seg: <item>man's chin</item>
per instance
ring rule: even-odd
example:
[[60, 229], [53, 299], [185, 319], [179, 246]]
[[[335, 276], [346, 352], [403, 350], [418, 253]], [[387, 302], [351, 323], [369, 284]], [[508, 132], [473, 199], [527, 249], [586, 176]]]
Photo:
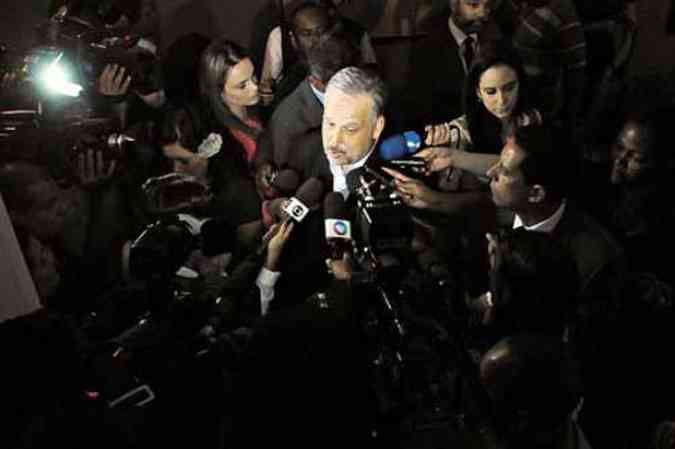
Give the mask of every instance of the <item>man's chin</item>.
[[340, 166], [344, 165], [348, 165], [348, 161], [346, 159], [344, 155], [335, 155], [330, 153], [326, 153], [326, 156], [329, 161], [336, 165]]

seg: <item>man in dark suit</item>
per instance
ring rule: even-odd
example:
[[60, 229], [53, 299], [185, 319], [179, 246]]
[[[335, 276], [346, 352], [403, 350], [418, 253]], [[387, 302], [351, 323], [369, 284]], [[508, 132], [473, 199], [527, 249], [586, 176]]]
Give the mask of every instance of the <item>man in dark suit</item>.
[[298, 141], [297, 150], [291, 155], [289, 165], [298, 170], [302, 178], [316, 177], [322, 180], [327, 191], [341, 192], [346, 197], [350, 189], [347, 184], [348, 175], [362, 169], [367, 164], [371, 164], [377, 159], [376, 145], [385, 125], [384, 108], [387, 94], [385, 85], [381, 78], [371, 71], [354, 67], [347, 67], [335, 74], [328, 82], [325, 93], [325, 105], [321, 129], [306, 134]]
[[[295, 151], [298, 139], [311, 132], [320, 129], [323, 112], [323, 105], [326, 85], [331, 77], [341, 69], [355, 63], [357, 58], [357, 51], [342, 34], [334, 34], [325, 38], [314, 48], [310, 49], [308, 53], [309, 63], [309, 74], [305, 79], [289, 96], [284, 99], [275, 111], [270, 120], [267, 134], [261, 144], [261, 157], [272, 163], [279, 168], [283, 168], [287, 166], [290, 160], [297, 161], [291, 153]], [[298, 167], [290, 166], [297, 171]]]
[[407, 116], [402, 119], [411, 126], [417, 126], [449, 120], [462, 114], [462, 95], [465, 78], [474, 56], [479, 50], [481, 42], [500, 37], [497, 28], [489, 21], [496, 0], [449, 0], [449, 8], [429, 24], [426, 36], [414, 44], [410, 60], [410, 78], [404, 104]]
[[516, 129], [507, 141], [498, 161], [486, 174], [491, 178], [490, 186], [494, 203], [515, 213], [513, 227], [550, 234], [571, 252], [577, 263], [580, 275], [582, 303], [591, 303], [603, 299], [614, 303], [618, 298], [618, 279], [613, 278], [623, 263], [623, 250], [601, 225], [567, 201], [565, 193], [565, 165], [559, 162], [561, 149], [548, 128], [531, 126]]
[[348, 193], [347, 176], [352, 172], [363, 167], [371, 158], [385, 125], [384, 109], [386, 98], [386, 87], [383, 81], [374, 73], [354, 67], [346, 67], [332, 77], [327, 86], [325, 106], [322, 124], [322, 133], [323, 155], [327, 161], [332, 178], [332, 191], [341, 193], [346, 197]]
[[625, 260], [623, 250], [601, 225], [566, 200], [564, 187], [565, 179], [572, 171], [559, 162], [561, 150], [568, 149], [544, 127], [526, 127], [515, 130], [502, 151], [499, 161], [488, 171], [493, 200], [498, 207], [507, 208], [515, 213], [513, 228], [523, 227], [531, 231], [548, 233], [568, 251], [576, 262], [580, 278], [580, 288], [576, 315], [568, 327], [567, 336], [582, 364], [582, 373], [586, 389], [586, 403], [582, 416], [588, 424], [588, 428], [597, 430], [596, 434], [589, 434], [598, 444], [614, 433], [608, 425], [615, 425], [621, 417], [613, 406], [613, 396], [616, 392], [618, 375], [622, 371], [620, 351], [616, 343], [623, 330], [619, 328], [617, 319], [623, 308], [622, 292], [626, 284]]

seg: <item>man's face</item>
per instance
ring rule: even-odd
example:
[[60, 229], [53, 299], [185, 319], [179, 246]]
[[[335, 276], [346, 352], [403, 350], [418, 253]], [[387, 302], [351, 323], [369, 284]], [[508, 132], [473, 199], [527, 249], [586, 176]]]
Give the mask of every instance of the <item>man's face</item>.
[[319, 8], [310, 8], [303, 11], [296, 16], [293, 25], [293, 41], [301, 57], [306, 58], [307, 52], [318, 44], [322, 36], [329, 31], [330, 25], [330, 21], [329, 17], [325, 11]]
[[372, 110], [373, 104], [372, 98], [366, 94], [350, 95], [334, 88], [329, 88], [326, 93], [326, 98], [322, 126], [322, 136], [323, 146], [327, 159], [338, 165], [349, 165], [362, 159], [376, 143], [384, 126], [384, 116], [374, 118]]
[[479, 32], [483, 25], [487, 22], [494, 7], [495, 0], [450, 0], [451, 12], [453, 20], [458, 27], [468, 34]]
[[630, 184], [645, 178], [654, 166], [653, 156], [649, 149], [650, 145], [648, 132], [645, 128], [640, 126], [633, 122], [628, 122], [623, 128], [619, 134], [612, 148], [612, 156], [613, 162], [611, 176], [611, 182], [614, 184]]
[[513, 140], [513, 138], [509, 138], [501, 153], [499, 162], [492, 167], [487, 174], [491, 179], [490, 186], [493, 200], [496, 206], [510, 209], [517, 212], [528, 204], [528, 200], [529, 186], [527, 185], [521, 168], [525, 155], [523, 151]]

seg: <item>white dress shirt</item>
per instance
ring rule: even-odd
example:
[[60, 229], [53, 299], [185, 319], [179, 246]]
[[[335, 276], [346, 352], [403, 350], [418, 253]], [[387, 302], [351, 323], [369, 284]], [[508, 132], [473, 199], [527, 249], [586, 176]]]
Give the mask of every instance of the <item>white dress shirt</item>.
[[474, 55], [478, 54], [478, 38], [477, 34], [473, 33], [468, 35], [461, 30], [454, 22], [452, 18], [449, 18], [448, 22], [448, 26], [451, 34], [455, 40], [459, 49], [459, 55], [463, 65], [465, 73], [468, 73], [469, 68], [466, 63], [462, 50], [464, 41], [470, 36], [473, 40], [473, 44], [472, 44], [474, 52], [473, 53]]
[[561, 204], [555, 212], [551, 216], [544, 220], [533, 225], [529, 226], [524, 225], [521, 218], [516, 214], [513, 225], [513, 229], [517, 229], [522, 227], [526, 230], [550, 234], [554, 231], [557, 225], [563, 216], [566, 205], [566, 200], [563, 200]]
[[281, 273], [271, 271], [264, 267], [262, 267], [256, 280], [256, 284], [260, 292], [261, 315], [265, 315], [269, 308], [271, 302], [275, 296], [275, 291], [274, 289], [277, 282], [281, 275]]
[[[284, 66], [282, 44], [282, 34], [281, 27], [277, 26], [269, 33], [266, 45], [264, 60], [261, 75], [261, 83], [273, 85], [281, 79]], [[361, 39], [360, 46], [361, 56], [364, 63], [376, 63], [376, 56], [368, 33], [364, 33]]]
[[353, 164], [347, 165], [336, 165], [330, 158], [328, 159], [331, 172], [333, 176], [333, 191], [341, 194], [345, 199], [349, 196], [349, 191], [346, 180], [348, 173], [365, 165], [368, 159], [376, 147], [375, 146], [362, 158]]

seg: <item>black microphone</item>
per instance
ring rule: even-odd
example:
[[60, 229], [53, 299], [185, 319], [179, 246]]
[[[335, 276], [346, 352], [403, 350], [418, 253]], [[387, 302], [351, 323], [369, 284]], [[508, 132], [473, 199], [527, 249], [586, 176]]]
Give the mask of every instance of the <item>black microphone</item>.
[[346, 183], [349, 193], [354, 192], [361, 187], [360, 177], [365, 173], [365, 168], [361, 167], [351, 171], [347, 173], [346, 178]]
[[323, 195], [324, 191], [324, 187], [323, 182], [316, 178], [308, 178], [300, 187], [294, 196], [289, 199], [287, 203], [282, 206], [282, 210], [287, 214], [289, 218], [299, 223], [302, 222], [311, 209], [317, 206]]
[[350, 250], [352, 241], [351, 224], [347, 219], [347, 209], [345, 201], [341, 194], [336, 192], [327, 193], [324, 203], [325, 238], [329, 249], [329, 257], [333, 260], [341, 260], [346, 251]]
[[285, 169], [280, 171], [274, 176], [270, 182], [270, 184], [276, 194], [273, 195], [274, 198], [281, 196], [285, 196], [287, 197], [293, 194], [299, 186], [299, 176], [297, 172], [291, 169]]

